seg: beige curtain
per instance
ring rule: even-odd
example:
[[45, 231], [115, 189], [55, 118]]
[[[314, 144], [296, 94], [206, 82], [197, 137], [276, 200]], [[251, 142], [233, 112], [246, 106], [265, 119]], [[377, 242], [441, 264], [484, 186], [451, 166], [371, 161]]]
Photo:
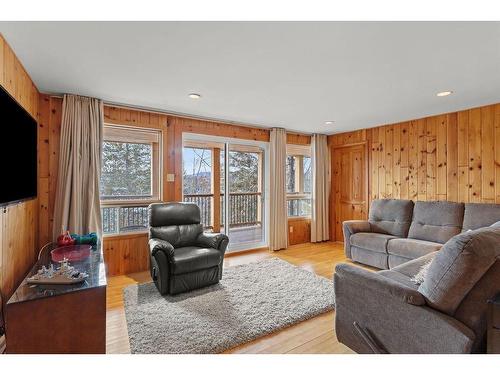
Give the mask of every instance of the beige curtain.
[[103, 104], [101, 100], [73, 95], [64, 95], [63, 103], [57, 187], [53, 223], [53, 236], [54, 240], [63, 230], [68, 230], [73, 233], [85, 234], [91, 232], [97, 232], [100, 236], [101, 228], [101, 218], [99, 194], [99, 183], [101, 167], [102, 136], [103, 128]]
[[311, 144], [311, 158], [313, 170], [312, 175], [313, 182], [312, 199], [311, 241], [312, 242], [319, 242], [329, 240], [329, 215], [330, 169], [330, 160], [327, 143], [327, 135], [313, 134]]
[[286, 190], [285, 176], [286, 170], [286, 133], [285, 129], [277, 128], [272, 128], [270, 136], [270, 226], [270, 250], [278, 250], [286, 248], [288, 244], [287, 229], [287, 213]]

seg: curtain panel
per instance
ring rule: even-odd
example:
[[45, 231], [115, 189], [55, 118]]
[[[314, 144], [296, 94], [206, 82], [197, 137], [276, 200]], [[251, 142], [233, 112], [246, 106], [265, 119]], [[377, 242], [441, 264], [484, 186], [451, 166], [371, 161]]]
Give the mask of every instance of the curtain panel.
[[63, 102], [58, 175], [54, 213], [53, 240], [62, 232], [68, 230], [73, 233], [85, 234], [96, 231], [101, 236], [101, 215], [99, 193], [99, 186], [101, 167], [101, 163], [103, 124], [103, 102], [97, 99], [73, 95], [64, 95]]
[[330, 182], [330, 159], [326, 135], [314, 134], [311, 141], [312, 177], [313, 182], [312, 197], [311, 237], [311, 242], [319, 242], [329, 240], [329, 204]]
[[286, 188], [285, 176], [286, 172], [286, 133], [285, 129], [277, 128], [272, 128], [270, 135], [270, 225], [270, 249], [275, 250], [286, 249], [288, 244], [287, 226], [288, 228], [287, 213]]

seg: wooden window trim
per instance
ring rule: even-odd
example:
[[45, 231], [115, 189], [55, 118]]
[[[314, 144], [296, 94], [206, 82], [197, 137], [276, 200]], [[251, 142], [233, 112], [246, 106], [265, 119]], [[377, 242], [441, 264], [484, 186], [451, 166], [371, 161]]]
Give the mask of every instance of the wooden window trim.
[[[162, 193], [162, 168], [163, 162], [162, 130], [150, 128], [138, 127], [124, 125], [108, 124], [104, 124], [103, 135], [103, 141], [127, 143], [138, 143], [151, 144], [152, 148], [152, 161], [151, 165], [152, 187], [151, 198], [147, 199], [126, 199], [100, 200], [101, 207], [139, 206], [147, 205], [161, 201]], [[131, 138], [135, 141], [130, 142]]]
[[[104, 124], [103, 135], [103, 141], [114, 142], [151, 144], [151, 197], [143, 199], [100, 199], [101, 208], [140, 207], [146, 207], [152, 203], [162, 202], [161, 201], [163, 187], [162, 183], [163, 150], [163, 130], [135, 126], [131, 126], [112, 124]], [[114, 233], [103, 234], [103, 238], [110, 239], [117, 237], [122, 238], [127, 238], [147, 235], [147, 229], [138, 229], [138, 230]]]
[[[297, 145], [287, 144], [287, 157], [292, 156], [296, 158], [295, 181], [295, 186], [298, 187], [298, 191], [291, 193], [286, 193], [286, 200], [288, 201], [292, 200], [307, 199], [312, 200], [312, 193], [304, 193], [304, 170], [303, 161], [304, 157], [311, 157], [311, 149], [310, 145]], [[312, 217], [309, 215], [305, 216], [288, 216], [288, 219], [309, 219]]]

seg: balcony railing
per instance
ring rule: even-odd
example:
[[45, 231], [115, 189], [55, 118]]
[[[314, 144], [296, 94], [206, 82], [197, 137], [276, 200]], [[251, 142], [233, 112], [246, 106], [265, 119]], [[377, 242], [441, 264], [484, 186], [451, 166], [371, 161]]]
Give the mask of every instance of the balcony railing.
[[[148, 229], [148, 217], [147, 206], [110, 206], [108, 207], [102, 207], [102, 225], [104, 234], [113, 234], [130, 232]], [[230, 193], [230, 228], [244, 227], [261, 224], [261, 193], [256, 192], [252, 193]], [[184, 195], [184, 201], [196, 203], [200, 207], [201, 215], [201, 221], [205, 229], [224, 226], [224, 220], [225, 214], [223, 201], [224, 199], [224, 194], [220, 193], [220, 216], [217, 223], [212, 222], [218, 218], [213, 218], [212, 211], [214, 196], [213, 194], [188, 194]]]
[[[230, 217], [230, 228], [247, 226], [261, 224], [261, 192], [251, 192], [249, 193], [229, 193]], [[224, 224], [225, 211], [223, 202], [224, 198], [224, 193], [220, 193], [220, 217], [212, 219], [212, 210], [214, 194], [184, 194], [184, 201], [196, 203], [200, 207], [201, 213], [201, 219], [205, 228], [213, 228], [217, 224], [222, 227]], [[212, 222], [218, 219], [219, 223]]]
[[102, 225], [104, 234], [110, 234], [128, 232], [143, 230], [147, 230], [148, 226], [148, 216], [147, 207], [141, 206], [132, 206], [130, 207], [121, 206], [117, 207], [102, 207]]
[[201, 217], [201, 222], [205, 228], [209, 229], [213, 228], [213, 224], [211, 221], [212, 204], [213, 198], [213, 194], [196, 194], [188, 195], [184, 194], [184, 202], [189, 202], [197, 204], [200, 209]]

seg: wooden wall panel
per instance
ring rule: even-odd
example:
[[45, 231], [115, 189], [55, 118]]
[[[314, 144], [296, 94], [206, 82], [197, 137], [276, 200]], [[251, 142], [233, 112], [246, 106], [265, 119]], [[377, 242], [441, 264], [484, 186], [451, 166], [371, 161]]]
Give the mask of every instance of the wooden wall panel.
[[[412, 121], [409, 123], [408, 152], [408, 173], [409, 195], [407, 199], [416, 200], [418, 196], [418, 186], [419, 157], [418, 142], [419, 137], [418, 128], [418, 121]], [[372, 195], [375, 197], [379, 197], [375, 191]]]
[[500, 104], [495, 105], [494, 127], [495, 131], [494, 139], [495, 137], [495, 145], [494, 143], [495, 151], [495, 197], [496, 195], [495, 201], [498, 205], [500, 202]]
[[458, 117], [456, 112], [448, 115], [447, 121], [446, 138], [447, 142], [446, 155], [446, 162], [445, 169], [447, 174], [446, 177], [446, 189], [444, 193], [447, 200], [456, 202], [459, 201], [458, 192], [458, 186], [459, 182], [458, 175], [458, 146], [457, 148], [458, 140]]
[[481, 107], [481, 176], [482, 180], [481, 187], [481, 197], [482, 201], [486, 201], [495, 202], [495, 151], [494, 149], [495, 139], [494, 121], [495, 113], [495, 106]]
[[426, 200], [437, 200], [436, 189], [436, 171], [437, 167], [436, 162], [436, 119], [437, 118], [434, 117], [426, 119], [426, 185], [425, 189], [426, 193]]
[[[492, 105], [395, 124], [387, 125], [359, 131], [329, 136], [329, 145], [338, 145], [355, 144], [363, 139], [359, 134], [365, 134], [370, 146], [368, 159], [369, 171], [370, 200], [381, 198], [402, 198], [416, 200], [446, 200], [464, 202], [500, 203], [500, 104]], [[331, 221], [335, 221], [335, 207], [331, 201]], [[337, 177], [333, 173], [332, 180]]]
[[57, 181], [61, 124], [62, 108], [62, 99], [43, 94], [41, 94], [39, 100], [39, 142], [38, 140], [39, 175], [39, 246], [43, 246], [52, 240], [53, 226], [53, 219]]
[[481, 148], [482, 144], [481, 129], [481, 108], [475, 108], [470, 111], [469, 116], [469, 136], [468, 140], [469, 158], [469, 202], [480, 202], [481, 200], [482, 183], [481, 170]]
[[289, 231], [288, 232], [288, 239], [289, 245], [293, 245], [310, 242], [311, 232], [310, 219], [297, 218], [295, 219], [289, 219], [288, 222]]
[[[38, 199], [32, 199], [0, 208], [0, 292], [3, 298], [4, 305], [17, 286], [34, 263], [38, 250]], [[27, 111], [36, 119], [38, 119], [38, 91], [12, 49], [0, 33], [0, 83], [17, 101]]]
[[103, 243], [104, 259], [105, 259], [107, 275], [111, 276], [128, 274], [143, 271], [149, 269], [149, 255], [148, 238], [147, 234], [141, 233], [139, 234], [135, 234], [112, 237], [107, 237]]

